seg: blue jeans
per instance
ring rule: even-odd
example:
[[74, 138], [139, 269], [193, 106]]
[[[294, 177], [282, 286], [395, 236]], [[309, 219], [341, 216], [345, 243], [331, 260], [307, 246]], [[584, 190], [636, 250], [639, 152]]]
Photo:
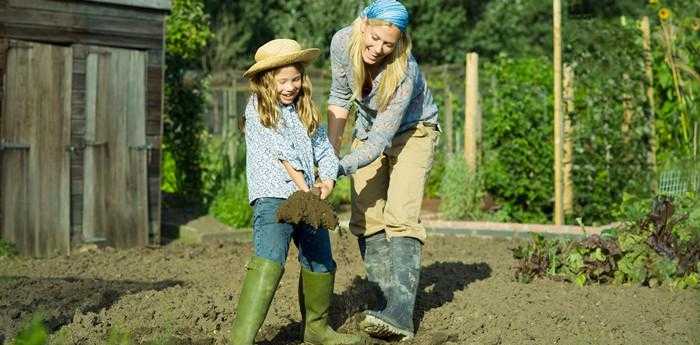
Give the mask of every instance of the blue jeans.
[[286, 199], [274, 198], [258, 198], [253, 204], [253, 239], [256, 256], [262, 257], [284, 265], [288, 254], [290, 241], [293, 239], [299, 253], [298, 260], [304, 268], [313, 272], [320, 272], [325, 273], [335, 271], [336, 266], [332, 256], [332, 250], [328, 231], [324, 229], [315, 229], [305, 224], [295, 225], [277, 222], [277, 211], [280, 205]]

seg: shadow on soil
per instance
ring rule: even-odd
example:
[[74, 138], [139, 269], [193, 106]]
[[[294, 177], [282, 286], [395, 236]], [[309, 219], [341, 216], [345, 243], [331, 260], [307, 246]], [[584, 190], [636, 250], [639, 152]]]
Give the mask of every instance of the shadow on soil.
[[[452, 301], [456, 292], [463, 290], [470, 284], [477, 281], [486, 279], [491, 276], [491, 267], [485, 263], [466, 264], [462, 262], [436, 262], [422, 268], [414, 316], [414, 322], [418, 330], [425, 313], [433, 309], [438, 308]], [[330, 321], [333, 328], [337, 328], [341, 331], [350, 333], [358, 331], [357, 325], [361, 318], [361, 313], [365, 310], [384, 304], [383, 297], [379, 292], [378, 286], [356, 275], [350, 286], [340, 295], [335, 295], [331, 308]], [[268, 339], [259, 343], [268, 345], [279, 344], [296, 344], [301, 338], [301, 323], [295, 321], [276, 331], [274, 338], [269, 337], [275, 330], [262, 330], [263, 338]]]
[[61, 327], [71, 322], [75, 314], [92, 312], [97, 313], [101, 310], [109, 308], [123, 296], [150, 290], [159, 291], [175, 286], [185, 284], [180, 281], [169, 280], [154, 282], [145, 282], [122, 280], [111, 280], [76, 278], [72, 277], [56, 278], [35, 278], [23, 276], [6, 276], [0, 279], [0, 333], [6, 336], [13, 335], [36, 313], [41, 313], [45, 319], [44, 323], [49, 332], [55, 332]]
[[162, 192], [161, 235], [161, 244], [166, 245], [179, 238], [179, 227], [206, 214], [206, 209], [199, 202], [192, 200], [188, 200], [170, 193]]

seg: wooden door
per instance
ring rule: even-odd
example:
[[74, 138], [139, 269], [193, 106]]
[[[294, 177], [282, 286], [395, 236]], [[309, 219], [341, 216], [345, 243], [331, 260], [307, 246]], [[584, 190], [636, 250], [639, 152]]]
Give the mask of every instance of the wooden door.
[[86, 240], [102, 242], [121, 248], [146, 245], [148, 238], [147, 159], [148, 152], [145, 133], [146, 95], [145, 91], [146, 77], [146, 53], [132, 50], [90, 47], [86, 62], [86, 142], [84, 154], [84, 166], [83, 233]]
[[2, 237], [16, 245], [21, 254], [40, 257], [69, 253], [70, 247], [69, 192], [70, 136], [72, 49], [59, 46], [10, 40], [8, 46], [0, 128], [0, 161], [0, 177], [2, 224]]

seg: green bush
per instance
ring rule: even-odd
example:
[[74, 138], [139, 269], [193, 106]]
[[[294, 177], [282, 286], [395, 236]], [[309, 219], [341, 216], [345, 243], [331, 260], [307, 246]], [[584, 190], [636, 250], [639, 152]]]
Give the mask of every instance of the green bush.
[[481, 72], [487, 81], [484, 86], [485, 92], [483, 98], [483, 159], [480, 168], [486, 189], [507, 214], [507, 218], [520, 222], [546, 222], [552, 212], [553, 179], [552, 106], [551, 92], [552, 88], [552, 68], [550, 62], [542, 58], [527, 58], [515, 59], [502, 55], [492, 62], [485, 63]]
[[0, 257], [8, 257], [17, 255], [17, 252], [15, 247], [13, 244], [2, 239], [0, 239]]
[[46, 328], [44, 324], [44, 319], [41, 314], [37, 314], [33, 316], [31, 321], [22, 327], [14, 340], [14, 345], [43, 345], [47, 343], [48, 339], [48, 333]]
[[251, 226], [252, 218], [252, 209], [249, 204], [248, 199], [248, 193], [246, 180], [244, 175], [228, 181], [214, 198], [209, 209], [209, 213], [223, 223], [235, 228], [245, 228]]
[[327, 200], [333, 207], [336, 211], [340, 205], [345, 205], [350, 204], [351, 200], [351, 183], [349, 177], [344, 177], [338, 179], [332, 193]]
[[483, 195], [483, 181], [481, 176], [470, 171], [462, 155], [453, 155], [447, 159], [441, 181], [440, 186], [440, 194], [442, 198], [439, 209], [443, 216], [448, 219], [479, 219], [482, 214], [480, 210], [481, 202]]

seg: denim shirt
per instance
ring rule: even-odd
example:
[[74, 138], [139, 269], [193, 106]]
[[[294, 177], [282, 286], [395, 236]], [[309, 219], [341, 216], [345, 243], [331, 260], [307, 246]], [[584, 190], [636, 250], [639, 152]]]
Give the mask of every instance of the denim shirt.
[[383, 68], [372, 81], [372, 90], [369, 95], [361, 100], [352, 99], [354, 86], [353, 69], [349, 53], [349, 46], [352, 27], [347, 27], [340, 30], [333, 36], [330, 51], [332, 79], [328, 104], [338, 106], [348, 110], [354, 101], [358, 110], [353, 136], [363, 142], [340, 161], [341, 173], [348, 175], [353, 173], [359, 168], [367, 165], [380, 156], [384, 150], [390, 147], [393, 139], [396, 135], [413, 128], [420, 122], [438, 125], [438, 109], [428, 88], [427, 83], [412, 54], [409, 58], [406, 75], [397, 88], [391, 101], [384, 111], [378, 112], [378, 99], [377, 90], [384, 72]]
[[249, 100], [245, 112], [246, 166], [246, 171], [248, 187], [248, 197], [251, 204], [257, 199], [263, 197], [287, 198], [298, 189], [280, 161], [288, 161], [295, 170], [302, 171], [307, 185], [312, 188], [315, 178], [315, 167], [318, 166], [318, 173], [321, 180], [333, 180], [337, 179], [338, 160], [328, 138], [326, 129], [320, 126], [310, 137], [299, 117], [294, 105], [280, 105], [280, 116], [277, 128], [267, 128], [262, 125], [257, 108], [257, 99], [254, 94]]

